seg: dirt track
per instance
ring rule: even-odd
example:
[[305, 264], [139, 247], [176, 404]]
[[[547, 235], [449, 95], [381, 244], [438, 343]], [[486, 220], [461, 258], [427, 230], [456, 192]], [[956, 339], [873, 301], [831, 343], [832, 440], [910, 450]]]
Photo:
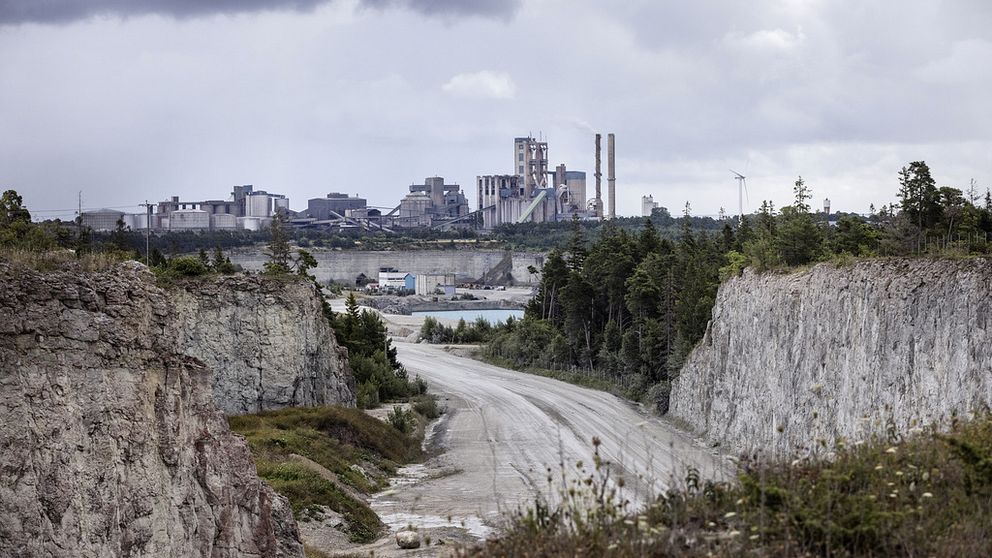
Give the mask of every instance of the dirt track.
[[[636, 506], [648, 496], [682, 479], [690, 466], [698, 470], [704, 478], [722, 478], [728, 473], [726, 460], [662, 420], [648, 417], [628, 402], [611, 395], [546, 378], [516, 372], [450, 354], [437, 346], [397, 342], [399, 358], [411, 373], [423, 376], [448, 407], [448, 413], [439, 425], [431, 443], [444, 449], [444, 453], [427, 464], [427, 470], [417, 472], [421, 477], [379, 499], [375, 506], [381, 514], [399, 513], [404, 521], [429, 527], [450, 516], [453, 524], [465, 523], [477, 535], [486, 531], [478, 523], [495, 524], [501, 512], [530, 504], [538, 494], [554, 499], [560, 487], [561, 464], [574, 473], [576, 461], [591, 465], [594, 435], [602, 441], [600, 452], [626, 480], [625, 496]], [[555, 480], [549, 490], [548, 466]]]

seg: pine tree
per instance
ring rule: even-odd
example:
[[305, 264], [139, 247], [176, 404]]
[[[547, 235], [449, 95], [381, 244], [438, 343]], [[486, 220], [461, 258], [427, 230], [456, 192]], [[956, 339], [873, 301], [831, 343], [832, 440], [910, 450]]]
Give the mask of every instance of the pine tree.
[[270, 234], [270, 240], [266, 252], [269, 257], [269, 261], [264, 264], [264, 272], [270, 274], [287, 274], [291, 272], [290, 249], [286, 227], [288, 222], [284, 212], [278, 211], [272, 219], [269, 230]]
[[576, 271], [581, 270], [585, 261], [587, 254], [584, 235], [581, 223], [577, 215], [573, 215], [571, 223], [572, 233], [569, 241], [567, 253], [568, 253], [568, 263], [569, 269]]
[[924, 161], [916, 161], [910, 163], [909, 167], [903, 167], [899, 173], [900, 188], [898, 192], [902, 211], [922, 232], [936, 224], [940, 217], [939, 191], [928, 167]]

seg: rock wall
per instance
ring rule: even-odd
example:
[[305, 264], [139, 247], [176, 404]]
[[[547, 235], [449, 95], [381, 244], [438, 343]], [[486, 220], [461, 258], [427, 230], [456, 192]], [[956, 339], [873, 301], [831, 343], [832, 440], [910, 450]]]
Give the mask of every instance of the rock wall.
[[320, 297], [312, 283], [296, 281], [282, 281], [254, 276], [237, 275], [213, 280], [188, 280], [170, 291], [172, 311], [182, 353], [203, 362], [212, 370], [215, 401], [225, 414], [243, 414], [290, 406], [312, 406], [330, 404], [355, 405], [354, 379], [347, 365], [347, 350], [337, 344], [333, 331], [323, 315]]
[[[391, 267], [414, 274], [427, 273], [454, 273], [459, 281], [472, 282], [485, 278], [492, 284], [536, 284], [540, 277], [529, 273], [528, 265], [540, 269], [543, 265], [546, 254], [497, 250], [432, 250], [382, 251], [336, 250], [317, 248], [307, 248], [318, 261], [318, 266], [310, 271], [318, 280], [325, 283], [332, 280], [339, 283], [354, 285], [358, 275], [363, 272], [367, 277], [377, 279], [380, 267]], [[261, 248], [242, 248], [231, 250], [228, 254], [232, 261], [248, 270], [261, 270], [268, 257]], [[512, 280], [507, 280], [507, 272]]]
[[116, 556], [157, 557], [303, 557], [303, 550], [289, 504], [258, 478], [245, 439], [232, 434], [213, 401], [210, 369], [179, 351], [182, 335], [176, 325], [170, 298], [138, 264], [122, 264], [108, 272], [86, 273], [75, 270], [44, 273], [12, 268], [0, 261], [0, 507], [0, 557], [93, 557]]
[[951, 260], [899, 259], [863, 261], [841, 269], [824, 263], [806, 271], [786, 275], [746, 273], [721, 285], [708, 331], [673, 384], [670, 413], [729, 450], [784, 456], [830, 448], [837, 439], [860, 440], [872, 434], [908, 431], [917, 426], [944, 423], [954, 416], [990, 408], [992, 399], [992, 261], [985, 259]]

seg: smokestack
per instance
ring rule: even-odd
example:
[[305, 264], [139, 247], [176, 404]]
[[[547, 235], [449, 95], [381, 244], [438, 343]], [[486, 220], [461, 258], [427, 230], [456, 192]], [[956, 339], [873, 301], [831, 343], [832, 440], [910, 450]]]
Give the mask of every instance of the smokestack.
[[603, 217], [602, 207], [603, 209], [601, 194], [601, 134], [597, 133], [595, 135], [595, 195], [596, 217], [600, 219]]
[[616, 205], [615, 176], [615, 137], [613, 133], [608, 133], [608, 185], [609, 207], [609, 219], [616, 219], [615, 203]]

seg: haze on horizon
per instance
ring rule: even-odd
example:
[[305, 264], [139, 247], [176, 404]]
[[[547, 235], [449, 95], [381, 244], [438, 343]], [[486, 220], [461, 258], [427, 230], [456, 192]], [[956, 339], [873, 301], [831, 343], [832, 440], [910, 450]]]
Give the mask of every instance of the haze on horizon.
[[51, 0], [0, 0], [0, 189], [17, 189], [36, 218], [70, 217], [81, 189], [84, 207], [128, 207], [177, 195], [185, 199], [223, 198], [239, 183], [289, 195], [293, 210], [333, 190], [363, 195], [375, 206], [394, 207], [410, 185], [435, 174], [462, 185], [475, 209], [475, 175], [512, 172], [512, 137], [540, 133], [550, 141], [550, 161], [588, 172], [591, 193], [594, 131], [617, 134], [618, 214], [638, 215], [641, 195], [649, 194], [677, 215], [687, 200], [696, 214], [736, 213], [736, 187], [730, 167], [747, 173], [750, 211], [769, 198], [779, 206], [792, 200], [791, 184], [800, 173], [813, 190], [815, 205], [828, 196], [835, 210], [860, 212], [895, 200], [898, 169], [912, 160], [927, 160], [939, 185], [966, 189], [973, 178], [982, 193], [992, 185], [992, 5], [986, 2], [765, 0], [750, 3], [564, 0], [211, 0]]

